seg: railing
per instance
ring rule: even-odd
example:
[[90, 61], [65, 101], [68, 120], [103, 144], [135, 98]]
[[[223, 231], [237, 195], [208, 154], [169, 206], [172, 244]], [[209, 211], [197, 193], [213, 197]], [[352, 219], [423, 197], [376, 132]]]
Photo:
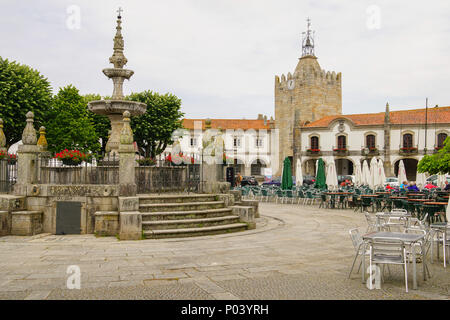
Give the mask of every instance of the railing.
[[40, 154], [37, 156], [36, 175], [38, 183], [45, 184], [105, 184], [110, 185], [119, 183], [119, 157], [116, 155], [95, 155], [90, 162], [82, 162], [78, 165], [65, 164], [60, 160], [47, 155]]
[[378, 156], [380, 153], [379, 148], [378, 146], [374, 147], [368, 147], [366, 146], [361, 148], [361, 155], [364, 156]]
[[418, 154], [418, 147], [407, 147], [399, 146], [399, 153], [404, 155], [417, 154]]
[[333, 146], [333, 155], [338, 156], [347, 156], [349, 155], [349, 151], [347, 147], [337, 147]]
[[0, 193], [9, 193], [12, 191], [13, 187], [17, 180], [17, 159], [15, 155], [14, 154], [14, 159], [6, 158], [0, 160]]
[[137, 189], [138, 193], [151, 193], [174, 192], [192, 192], [197, 193], [202, 191], [201, 176], [201, 164], [185, 164], [177, 166], [137, 166], [135, 169]]
[[320, 146], [319, 148], [312, 148], [306, 149], [306, 154], [309, 156], [320, 156], [322, 154]]

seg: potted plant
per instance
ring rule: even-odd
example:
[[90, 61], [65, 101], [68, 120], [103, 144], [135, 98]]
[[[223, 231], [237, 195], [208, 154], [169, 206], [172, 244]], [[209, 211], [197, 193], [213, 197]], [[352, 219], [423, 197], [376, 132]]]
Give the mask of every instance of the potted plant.
[[17, 158], [15, 154], [10, 154], [6, 152], [2, 151], [0, 151], [0, 160], [7, 160], [8, 165], [9, 164], [12, 164], [16, 163], [17, 159]]
[[62, 161], [64, 165], [75, 166], [76, 166], [80, 165], [82, 161], [89, 162], [92, 160], [92, 156], [89, 154], [84, 153], [78, 150], [70, 150], [66, 149], [54, 155], [54, 158]]

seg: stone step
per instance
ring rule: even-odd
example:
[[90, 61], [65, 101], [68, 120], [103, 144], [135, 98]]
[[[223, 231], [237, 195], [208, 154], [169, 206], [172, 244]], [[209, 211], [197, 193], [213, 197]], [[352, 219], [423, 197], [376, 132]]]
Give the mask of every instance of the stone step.
[[215, 209], [224, 208], [224, 201], [207, 201], [203, 202], [195, 202], [173, 203], [163, 203], [141, 204], [139, 206], [139, 211], [143, 213], [146, 212], [156, 212], [179, 211], [191, 211], [198, 210]]
[[221, 234], [233, 232], [243, 231], [247, 229], [247, 225], [244, 223], [233, 223], [233, 224], [213, 226], [206, 227], [200, 228], [185, 228], [175, 229], [153, 230], [149, 230], [143, 231], [145, 238], [150, 239], [170, 238], [187, 237], [210, 235]]
[[230, 208], [221, 208], [217, 209], [212, 209], [189, 211], [178, 211], [156, 212], [142, 212], [142, 221], [152, 221], [169, 220], [192, 219], [197, 219], [217, 217], [221, 217], [231, 215], [232, 209]]
[[210, 226], [223, 225], [227, 225], [240, 222], [240, 217], [235, 215], [229, 215], [231, 216], [215, 217], [211, 218], [195, 219], [188, 219], [168, 220], [146, 221], [142, 221], [142, 227], [144, 231], [151, 230], [175, 229], [188, 228], [201, 228]]
[[171, 194], [167, 195], [161, 194], [163, 195], [138, 195], [140, 204], [145, 204], [168, 203], [175, 203], [208, 202], [216, 201], [218, 196], [210, 194], [187, 194], [189, 195]]

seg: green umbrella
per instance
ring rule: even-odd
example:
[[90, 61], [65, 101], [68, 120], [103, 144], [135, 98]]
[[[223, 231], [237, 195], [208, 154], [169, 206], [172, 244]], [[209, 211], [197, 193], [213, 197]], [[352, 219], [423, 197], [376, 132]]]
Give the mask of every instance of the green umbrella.
[[325, 189], [326, 187], [325, 167], [325, 166], [322, 158], [321, 157], [318, 161], [318, 165], [316, 177], [315, 186], [316, 187], [320, 189]]
[[282, 181], [281, 186], [282, 190], [291, 190], [293, 186], [292, 176], [291, 165], [290, 161], [288, 157], [287, 157], [284, 159], [283, 166]]

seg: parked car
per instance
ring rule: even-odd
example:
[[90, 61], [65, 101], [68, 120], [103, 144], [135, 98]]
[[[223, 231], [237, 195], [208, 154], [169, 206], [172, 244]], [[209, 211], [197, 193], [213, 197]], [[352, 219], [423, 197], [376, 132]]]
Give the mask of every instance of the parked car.
[[[431, 183], [436, 185], [437, 183], [438, 176], [436, 175], [432, 175], [426, 179], [426, 183], [431, 182]], [[449, 183], [450, 181], [450, 175], [446, 175], [446, 179]]]
[[304, 176], [303, 177], [303, 185], [311, 185], [315, 183], [315, 177], [313, 176], [306, 175]]
[[262, 185], [269, 186], [273, 185], [276, 186], [280, 186], [281, 184], [281, 178], [277, 177], [278, 178], [274, 178], [269, 181], [264, 182]]
[[354, 176], [348, 175], [338, 175], [338, 183], [339, 185], [346, 180], [348, 180], [352, 182], [353, 184], [354, 182]]
[[396, 177], [387, 177], [384, 183], [385, 188], [388, 184], [392, 187], [399, 187], [399, 185], [398, 178]]
[[241, 186], [244, 186], [249, 185], [256, 186], [258, 185], [258, 183], [254, 176], [244, 176], [242, 177]]

